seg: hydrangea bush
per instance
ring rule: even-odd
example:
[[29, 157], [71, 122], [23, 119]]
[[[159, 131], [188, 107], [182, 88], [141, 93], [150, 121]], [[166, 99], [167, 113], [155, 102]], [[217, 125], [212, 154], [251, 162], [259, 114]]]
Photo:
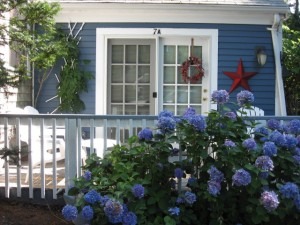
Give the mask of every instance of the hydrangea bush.
[[[144, 128], [135, 136], [131, 137], [126, 145], [118, 145], [102, 159], [93, 154], [86, 161], [83, 176], [76, 179], [74, 187], [67, 194], [76, 196], [76, 203], [72, 205], [66, 205], [62, 211], [65, 218], [70, 221], [74, 220], [80, 215], [89, 224], [106, 225], [110, 224], [129, 225], [220, 225], [285, 224], [294, 225], [299, 224], [300, 218], [300, 194], [299, 190], [300, 180], [300, 120], [294, 120], [284, 123], [273, 119], [266, 122], [264, 126], [248, 119], [245, 115], [239, 116], [227, 107], [229, 99], [227, 91], [221, 90], [212, 92], [212, 99], [218, 106], [218, 110], [213, 110], [205, 117], [199, 114], [192, 108], [188, 108], [182, 117], [175, 117], [172, 112], [164, 111], [159, 114], [156, 129]], [[241, 91], [237, 96], [237, 104], [242, 108], [240, 113], [243, 114], [243, 109], [250, 108], [254, 100], [253, 94], [248, 91]]]

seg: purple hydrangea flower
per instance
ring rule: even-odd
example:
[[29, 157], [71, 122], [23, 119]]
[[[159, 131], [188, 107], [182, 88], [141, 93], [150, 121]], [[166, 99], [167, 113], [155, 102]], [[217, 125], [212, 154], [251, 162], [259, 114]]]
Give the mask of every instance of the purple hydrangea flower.
[[288, 126], [290, 133], [295, 134], [299, 134], [300, 132], [300, 120], [296, 119], [292, 120], [291, 120], [288, 125]]
[[271, 119], [267, 121], [267, 127], [273, 130], [279, 130], [281, 128], [280, 123], [280, 121], [275, 119]]
[[233, 182], [233, 185], [238, 186], [246, 186], [251, 183], [251, 177], [250, 173], [243, 169], [240, 169], [236, 171], [232, 178]]
[[294, 154], [300, 156], [300, 148], [298, 147], [297, 146], [294, 150]]
[[90, 190], [89, 192], [84, 195], [84, 199], [87, 203], [92, 204], [96, 204], [94, 203], [100, 202], [101, 198], [101, 195], [95, 190]]
[[72, 205], [67, 204], [67, 205], [64, 206], [62, 210], [62, 214], [65, 219], [65, 220], [70, 221], [74, 220], [76, 219], [78, 215], [78, 211], [76, 207]]
[[223, 115], [226, 117], [230, 118], [232, 120], [236, 120], [237, 115], [236, 114], [235, 112], [227, 112]]
[[137, 217], [135, 213], [131, 212], [128, 212], [124, 214], [122, 218], [122, 225], [136, 225], [137, 223]]
[[144, 140], [148, 141], [152, 140], [153, 136], [152, 130], [148, 128], [145, 128], [141, 130], [138, 134], [139, 141], [140, 140]]
[[260, 169], [266, 171], [272, 171], [274, 167], [272, 159], [268, 156], [264, 155], [265, 156], [261, 156], [257, 157], [256, 161], [255, 162], [255, 166]]
[[283, 134], [276, 130], [272, 132], [269, 137], [269, 140], [273, 142], [278, 146], [280, 147], [284, 147], [285, 145], [286, 140], [284, 135]]
[[208, 180], [208, 192], [213, 196], [217, 196], [220, 192], [221, 188], [221, 184], [218, 182], [210, 180], [209, 182]]
[[92, 207], [88, 205], [86, 207], [85, 205], [82, 209], [82, 215], [85, 220], [92, 220], [94, 215], [94, 212]]
[[[158, 118], [158, 121], [157, 126], [163, 134], [165, 134], [174, 131], [176, 126], [176, 121], [172, 113], [170, 113], [167, 111], [163, 111]], [[163, 115], [165, 116], [162, 116]]]
[[249, 138], [245, 140], [244, 140], [242, 144], [244, 148], [245, 147], [247, 150], [252, 151], [250, 150], [255, 150], [257, 147], [257, 145], [254, 139], [253, 138]]
[[213, 166], [212, 165], [208, 171], [209, 175], [210, 175], [210, 179], [211, 181], [215, 181], [220, 183], [222, 182], [224, 178], [224, 174], [215, 167]]
[[174, 176], [179, 179], [182, 178], [184, 173], [183, 172], [181, 168], [175, 168], [174, 172]]
[[176, 204], [181, 204], [185, 202], [184, 198], [182, 197], [178, 197], [176, 200]]
[[206, 122], [204, 117], [200, 115], [196, 115], [192, 116], [187, 119], [190, 124], [194, 126], [197, 131], [202, 132], [205, 130], [206, 126]]
[[180, 213], [180, 208], [176, 207], [171, 207], [173, 208], [169, 208], [168, 213], [169, 211], [170, 215], [174, 215], [178, 216]]
[[236, 147], [236, 144], [232, 141], [227, 139], [226, 141], [225, 139], [224, 145], [227, 147]]
[[267, 179], [269, 175], [269, 172], [268, 171], [264, 171], [259, 173], [259, 177], [263, 179]]
[[269, 157], [276, 156], [277, 154], [277, 148], [274, 142], [267, 141], [269, 142], [265, 142], [263, 146], [263, 154], [269, 156]]
[[110, 197], [106, 195], [102, 196], [101, 195], [100, 201], [100, 205], [103, 207], [106, 203], [109, 199], [110, 201]]
[[123, 206], [120, 202], [113, 200], [108, 200], [105, 205], [104, 208], [104, 212], [105, 214], [108, 218], [109, 222], [114, 223], [118, 223], [122, 222], [122, 216], [124, 211]]
[[196, 110], [194, 108], [190, 107], [188, 107], [184, 113], [183, 115], [183, 119], [186, 119], [192, 116], [196, 115]]
[[93, 174], [89, 171], [85, 171], [83, 175], [83, 177], [86, 181], [90, 181], [91, 179], [91, 175]]
[[215, 90], [214, 92], [213, 90], [212, 97], [212, 101], [216, 102], [218, 104], [224, 104], [228, 102], [229, 100], [229, 95], [227, 91], [225, 90]]
[[145, 191], [144, 187], [140, 184], [135, 184], [132, 188], [132, 192], [135, 197], [140, 199], [144, 197], [144, 193]]
[[196, 195], [193, 193], [188, 191], [186, 192], [185, 192], [184, 196], [184, 200], [187, 204], [192, 205], [195, 201], [196, 203]]
[[245, 90], [241, 91], [241, 92], [237, 94], [237, 101], [239, 106], [242, 106], [246, 104], [252, 104], [250, 103], [254, 102], [254, 96], [250, 91]]
[[289, 149], [292, 149], [296, 147], [298, 143], [298, 142], [297, 138], [290, 134], [286, 135], [285, 136], [285, 147]]
[[278, 207], [279, 203], [278, 197], [276, 193], [273, 191], [264, 191], [261, 195], [261, 196], [260, 200], [265, 209], [269, 212], [271, 212], [275, 210]]
[[295, 197], [299, 194], [299, 188], [296, 184], [291, 182], [288, 182], [286, 183], [280, 187], [279, 191], [283, 197], [284, 198], [291, 199]]

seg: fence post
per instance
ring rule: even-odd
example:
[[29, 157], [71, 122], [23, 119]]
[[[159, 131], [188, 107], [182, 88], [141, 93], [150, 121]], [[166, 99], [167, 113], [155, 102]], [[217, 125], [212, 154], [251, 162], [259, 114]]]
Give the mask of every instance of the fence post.
[[65, 143], [65, 151], [66, 149], [65, 156], [65, 190], [67, 194], [68, 190], [68, 189], [74, 185], [74, 181], [73, 181], [76, 176], [77, 170], [77, 157], [78, 147], [77, 142], [78, 144], [77, 135], [78, 134], [77, 127], [77, 120], [75, 119], [67, 119], [66, 117], [65, 126], [66, 126], [65, 133], [66, 142]]

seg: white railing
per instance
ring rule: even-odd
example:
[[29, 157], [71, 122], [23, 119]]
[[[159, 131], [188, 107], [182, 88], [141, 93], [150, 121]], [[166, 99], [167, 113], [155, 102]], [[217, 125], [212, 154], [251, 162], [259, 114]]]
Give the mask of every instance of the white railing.
[[[146, 116], [86, 115], [57, 115], [49, 114], [45, 115], [41, 114], [36, 115], [22, 114], [0, 114], [0, 149], [4, 148], [17, 150], [17, 162], [13, 161], [14, 155], [7, 156], [0, 160], [0, 187], [5, 187], [5, 197], [9, 198], [11, 188], [16, 188], [17, 197], [22, 197], [21, 188], [28, 188], [29, 198], [33, 198], [34, 188], [41, 188], [41, 199], [45, 198], [46, 189], [53, 189], [53, 199], [57, 199], [57, 192], [61, 189], [67, 190], [72, 184], [73, 177], [81, 175], [81, 167], [86, 157], [93, 152], [103, 157], [106, 150], [110, 148], [115, 144], [125, 144], [127, 138], [135, 134], [141, 129], [146, 127], [155, 128], [156, 124], [157, 116]], [[264, 121], [274, 118], [278, 120], [287, 121], [294, 119], [300, 119], [300, 117], [277, 117], [266, 116], [262, 117], [248, 117], [253, 120]]]
[[99, 156], [105, 154], [105, 150], [111, 147], [115, 144], [125, 143], [127, 138], [135, 134], [141, 129], [145, 127], [155, 128], [156, 116], [119, 116], [71, 115], [32, 115], [0, 114], [0, 149], [17, 149], [17, 162], [13, 162], [14, 155], [8, 156], [0, 160], [0, 186], [5, 186], [5, 197], [9, 198], [11, 187], [16, 188], [17, 197], [21, 197], [21, 188], [28, 187], [29, 191], [29, 198], [33, 198], [33, 188], [41, 188], [41, 198], [45, 198], [45, 191], [49, 188], [53, 189], [53, 199], [57, 199], [57, 191], [61, 188], [68, 190], [75, 176], [80, 176], [82, 164], [87, 156], [95, 151]]

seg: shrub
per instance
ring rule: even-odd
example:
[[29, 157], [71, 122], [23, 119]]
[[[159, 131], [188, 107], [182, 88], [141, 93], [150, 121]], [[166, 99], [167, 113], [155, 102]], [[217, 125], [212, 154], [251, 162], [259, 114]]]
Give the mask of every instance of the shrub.
[[[194, 109], [190, 108], [180, 117], [174, 117], [172, 112], [166, 111], [161, 112], [158, 117], [157, 128], [153, 130], [145, 128], [136, 136], [131, 137], [126, 145], [118, 145], [102, 159], [93, 154], [86, 160], [86, 164], [83, 168], [84, 174], [75, 180], [75, 186], [69, 190], [69, 195], [76, 196], [77, 213], [68, 204], [64, 211], [68, 212], [64, 218], [74, 219], [74, 215], [80, 214], [87, 215], [90, 224], [105, 225], [109, 224], [138, 225], [216, 225], [222, 224], [230, 225], [241, 224], [245, 225], [260, 224], [299, 224], [300, 198], [299, 189], [300, 179], [299, 175], [300, 155], [300, 124], [298, 120], [294, 120], [282, 125], [279, 121], [269, 121], [266, 126], [262, 126], [244, 116], [240, 117], [226, 107], [228, 93], [223, 90], [214, 92], [213, 100], [218, 104], [218, 110], [212, 110], [206, 118], [196, 113]], [[254, 98], [251, 92], [243, 91], [237, 95], [238, 104], [245, 108], [250, 108]], [[169, 160], [176, 155], [180, 160]]]

